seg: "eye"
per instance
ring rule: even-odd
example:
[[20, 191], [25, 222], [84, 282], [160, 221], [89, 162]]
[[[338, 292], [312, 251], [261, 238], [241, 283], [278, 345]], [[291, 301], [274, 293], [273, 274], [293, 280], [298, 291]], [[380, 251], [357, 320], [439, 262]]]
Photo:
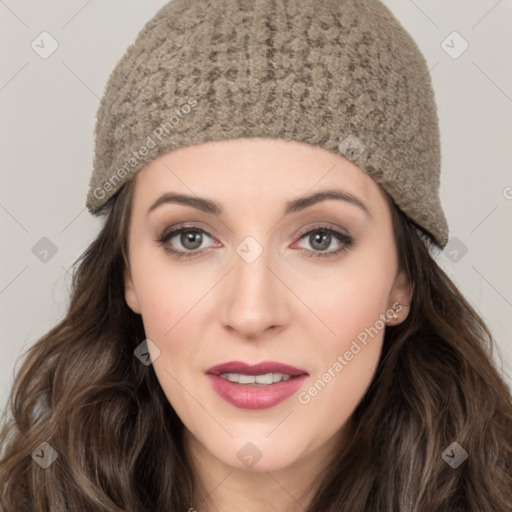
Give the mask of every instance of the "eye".
[[[319, 225], [301, 234], [299, 240], [307, 239], [308, 240], [313, 250], [302, 251], [308, 256], [314, 258], [328, 258], [333, 257], [347, 250], [355, 244], [354, 239], [349, 235], [325, 225]], [[336, 239], [341, 245], [339, 248], [332, 251], [326, 251]]]
[[[165, 231], [157, 241], [162, 247], [163, 245], [166, 252], [172, 254], [178, 258], [185, 258], [195, 256], [204, 252], [204, 249], [198, 251], [205, 237], [212, 238], [211, 235], [202, 229], [191, 226], [183, 226], [169, 231]], [[170, 247], [170, 245], [175, 245], [175, 243], [169, 244], [174, 237], [184, 248], [184, 250], [177, 250]]]

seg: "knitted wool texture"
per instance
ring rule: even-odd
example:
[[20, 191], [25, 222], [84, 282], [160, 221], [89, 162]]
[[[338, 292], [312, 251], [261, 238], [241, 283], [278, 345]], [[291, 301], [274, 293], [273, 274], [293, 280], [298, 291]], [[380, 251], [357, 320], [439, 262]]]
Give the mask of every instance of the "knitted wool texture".
[[349, 159], [367, 173], [389, 193], [397, 205], [442, 248], [448, 241], [448, 227], [439, 197], [440, 173], [440, 139], [435, 99], [427, 63], [418, 46], [386, 6], [375, 0], [173, 0], [161, 8], [146, 24], [115, 67], [107, 83], [96, 117], [94, 166], [87, 197], [87, 207], [92, 214], [103, 214], [116, 193], [139, 170], [158, 157], [176, 149], [209, 141], [250, 137], [278, 138], [317, 146]]

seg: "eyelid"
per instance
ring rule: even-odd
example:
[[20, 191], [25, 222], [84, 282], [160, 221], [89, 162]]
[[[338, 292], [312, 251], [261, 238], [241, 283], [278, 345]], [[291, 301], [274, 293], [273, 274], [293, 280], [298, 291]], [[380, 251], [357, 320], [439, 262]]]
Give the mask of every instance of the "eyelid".
[[303, 235], [307, 234], [312, 231], [323, 229], [327, 231], [331, 230], [332, 231], [338, 232], [350, 238], [350, 235], [346, 229], [333, 225], [327, 222], [314, 222], [301, 229], [296, 236], [297, 239], [300, 239]]

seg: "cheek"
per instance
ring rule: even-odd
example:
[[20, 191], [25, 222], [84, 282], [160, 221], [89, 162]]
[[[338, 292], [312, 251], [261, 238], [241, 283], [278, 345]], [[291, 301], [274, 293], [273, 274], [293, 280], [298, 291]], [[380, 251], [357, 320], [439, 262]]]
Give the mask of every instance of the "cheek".
[[201, 290], [196, 287], [196, 281], [192, 282], [184, 277], [187, 273], [174, 271], [169, 263], [161, 262], [153, 256], [152, 264], [139, 267], [138, 272], [134, 275], [144, 328], [146, 337], [158, 347], [158, 357], [152, 357], [153, 367], [161, 387], [169, 402], [176, 406], [184, 408], [188, 407], [187, 395], [179, 384], [186, 385], [187, 369], [197, 350], [197, 344], [192, 343], [193, 339], [197, 339], [195, 328], [194, 316], [199, 305], [194, 306], [201, 298]]
[[162, 388], [171, 403], [179, 403], [183, 398], [183, 391], [178, 383], [185, 383], [190, 376], [190, 370], [199, 366], [196, 362], [204, 343], [202, 333], [211, 312], [204, 309], [211, 308], [211, 297], [209, 293], [219, 278], [212, 275], [212, 270], [205, 267], [191, 270], [192, 266], [185, 269], [170, 261], [167, 255], [159, 256], [154, 252], [145, 254], [141, 250], [134, 260], [133, 276], [141, 310], [141, 315], [146, 336], [159, 348], [158, 358], [153, 359], [153, 365]]
[[[385, 313], [388, 306], [389, 295], [396, 270], [392, 254], [385, 257], [377, 254], [385, 254], [385, 251], [363, 252], [346, 259], [338, 268], [333, 268], [331, 272], [317, 273], [315, 280], [297, 280], [295, 290], [304, 300], [313, 314], [307, 316], [318, 324], [318, 334], [322, 334], [327, 343], [329, 350], [336, 345], [343, 349], [342, 345], [375, 324], [381, 314]], [[379, 325], [382, 329], [381, 321]]]
[[[141, 250], [134, 260], [133, 278], [141, 310], [141, 314], [147, 337], [165, 342], [166, 339], [170, 338], [176, 325], [180, 322], [187, 321], [187, 313], [205, 292], [201, 290], [205, 287], [195, 276], [193, 280], [190, 279], [190, 271], [180, 271], [178, 264], [170, 262], [169, 257], [162, 250], [162, 256], [153, 250], [145, 252]], [[208, 282], [206, 275], [203, 283]]]
[[316, 281], [314, 291], [309, 293], [307, 303], [315, 315], [310, 315], [309, 326], [309, 339], [316, 339], [315, 350], [319, 364], [310, 384], [299, 397], [299, 402], [305, 405], [310, 404], [312, 409], [330, 411], [334, 423], [340, 424], [345, 421], [361, 400], [370, 384], [379, 361], [385, 329], [385, 315], [388, 305], [388, 298], [395, 270], [393, 257], [386, 258], [377, 256], [378, 252], [366, 255], [361, 252], [358, 257], [329, 276]]

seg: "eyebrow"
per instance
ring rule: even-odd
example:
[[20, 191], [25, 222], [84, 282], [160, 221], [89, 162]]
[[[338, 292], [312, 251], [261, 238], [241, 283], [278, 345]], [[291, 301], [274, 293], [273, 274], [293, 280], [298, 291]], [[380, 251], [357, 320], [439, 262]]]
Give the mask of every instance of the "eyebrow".
[[[345, 191], [339, 190], [329, 189], [290, 201], [286, 205], [283, 215], [287, 215], [301, 211], [318, 203], [328, 200], [338, 200], [343, 201], [358, 207], [371, 217], [370, 212], [363, 202], [353, 195]], [[221, 207], [216, 203], [210, 200], [203, 198], [169, 192], [158, 198], [148, 210], [148, 214], [162, 204], [173, 203], [189, 206], [207, 213], [213, 214], [219, 216], [223, 213]]]

